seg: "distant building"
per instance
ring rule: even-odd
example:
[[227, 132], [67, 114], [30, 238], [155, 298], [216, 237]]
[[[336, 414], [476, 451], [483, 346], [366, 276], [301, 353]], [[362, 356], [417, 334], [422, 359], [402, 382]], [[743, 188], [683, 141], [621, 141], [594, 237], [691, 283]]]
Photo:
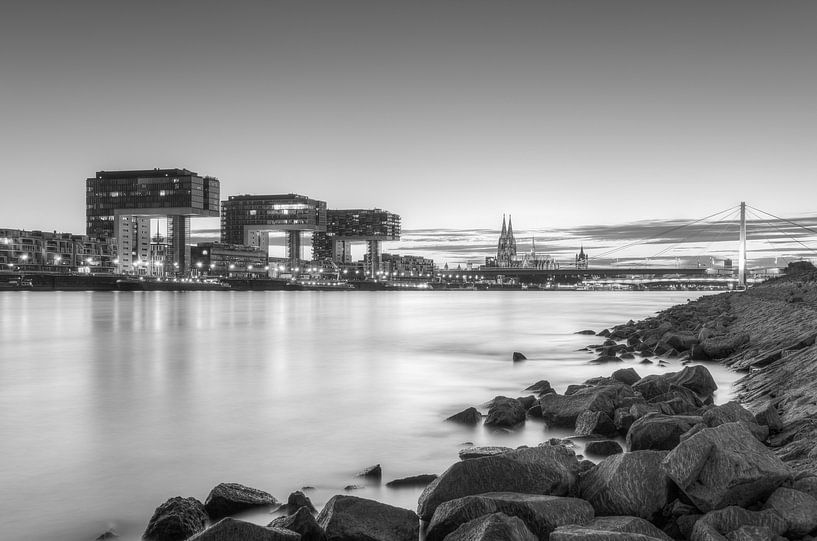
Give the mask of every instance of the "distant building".
[[382, 241], [399, 241], [401, 233], [401, 219], [399, 215], [380, 209], [361, 209], [327, 210], [326, 231], [313, 233], [313, 260], [329, 260], [337, 264], [346, 265], [351, 264], [351, 245], [356, 242], [367, 242], [367, 272], [375, 274], [382, 270]]
[[114, 272], [115, 242], [111, 239], [64, 233], [22, 230], [16, 229], [0, 229], [0, 270], [84, 271], [89, 272]]
[[150, 218], [168, 218], [169, 259], [165, 263], [179, 272], [189, 271], [190, 243], [190, 217], [219, 217], [220, 181], [212, 177], [202, 177], [188, 169], [170, 169], [111, 171], [98, 171], [96, 176], [86, 179], [86, 231], [89, 236], [115, 239], [117, 248], [116, 267], [117, 272], [133, 274], [145, 274], [150, 261]]
[[208, 242], [199, 243], [191, 249], [192, 272], [201, 276], [212, 276], [236, 278], [263, 278], [269, 275], [269, 260], [267, 252], [257, 247], [219, 243]]
[[588, 255], [584, 251], [581, 245], [580, 251], [575, 257], [575, 267], [578, 269], [588, 269]]
[[419, 256], [414, 256], [391, 254], [382, 254], [382, 271], [393, 279], [408, 280], [412, 279], [417, 280], [424, 280], [431, 279], [435, 272], [433, 260]]
[[296, 194], [279, 194], [277, 195], [246, 195], [230, 196], [226, 201], [222, 201], [221, 226], [221, 241], [226, 244], [256, 246], [268, 253], [270, 232], [283, 231], [287, 233], [287, 253], [290, 269], [301, 267], [301, 241], [303, 231], [322, 232], [326, 230], [327, 213], [325, 202]]
[[509, 216], [507, 227], [506, 228], [505, 216], [503, 215], [502, 229], [500, 235], [497, 248], [496, 262], [496, 266], [501, 267], [509, 267], [513, 266], [517, 253], [516, 242], [514, 236], [511, 217]]

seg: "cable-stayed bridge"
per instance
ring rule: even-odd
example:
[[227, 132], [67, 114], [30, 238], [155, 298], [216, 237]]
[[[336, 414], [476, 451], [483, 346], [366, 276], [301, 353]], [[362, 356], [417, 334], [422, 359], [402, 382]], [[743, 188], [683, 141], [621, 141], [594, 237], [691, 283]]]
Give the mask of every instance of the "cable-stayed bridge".
[[[482, 266], [477, 269], [444, 270], [437, 276], [444, 281], [454, 283], [505, 282], [535, 284], [550, 284], [579, 283], [592, 287], [664, 288], [679, 285], [692, 287], [739, 288], [764, 280], [780, 272], [778, 267], [750, 266], [747, 256], [747, 243], [751, 241], [768, 243], [769, 247], [763, 249], [769, 252], [780, 249], [780, 242], [798, 246], [804, 252], [817, 256], [817, 252], [806, 243], [817, 238], [816, 229], [742, 203], [701, 218], [674, 225], [646, 237], [609, 248], [576, 265], [549, 265], [544, 268], [526, 263], [527, 259], [503, 266]], [[688, 253], [686, 247], [696, 243], [706, 249], [713, 244], [728, 245], [729, 254], [722, 265], [681, 265], [681, 254]], [[626, 258], [626, 263], [615, 264], [619, 256], [634, 248], [644, 248], [660, 246], [652, 255], [641, 259]], [[666, 261], [673, 258], [678, 262], [674, 265], [666, 265]]]

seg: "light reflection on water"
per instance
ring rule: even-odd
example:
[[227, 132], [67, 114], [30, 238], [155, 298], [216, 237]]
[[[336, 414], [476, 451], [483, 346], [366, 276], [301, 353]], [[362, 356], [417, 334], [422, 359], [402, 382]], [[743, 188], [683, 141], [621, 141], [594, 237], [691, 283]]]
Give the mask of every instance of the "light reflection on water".
[[[218, 482], [238, 482], [264, 489], [281, 499], [304, 485], [316, 487], [308, 494], [318, 507], [349, 484], [364, 484], [353, 475], [367, 465], [382, 463], [385, 481], [409, 475], [441, 472], [452, 463], [465, 442], [481, 445], [534, 445], [554, 435], [535, 422], [512, 434], [450, 425], [440, 420], [466, 407], [482, 404], [496, 395], [521, 396], [523, 388], [540, 379], [548, 379], [557, 390], [618, 368], [587, 365], [590, 355], [577, 349], [600, 339], [572, 334], [585, 327], [597, 330], [644, 316], [692, 297], [695, 293], [559, 292], [284, 292], [2, 293], [0, 299], [0, 508], [5, 534], [14, 539], [93, 539], [111, 525], [126, 539], [138, 539], [154, 508], [172, 495], [194, 496], [202, 500]], [[367, 486], [352, 493], [414, 509], [420, 490]], [[718, 366], [709, 366], [721, 387], [717, 402], [728, 400], [732, 375]], [[635, 366], [641, 375], [681, 369], [676, 363], [666, 368]], [[264, 524], [272, 518], [268, 513], [250, 513], [247, 518]], [[528, 362], [511, 363], [512, 351], [525, 352]]]

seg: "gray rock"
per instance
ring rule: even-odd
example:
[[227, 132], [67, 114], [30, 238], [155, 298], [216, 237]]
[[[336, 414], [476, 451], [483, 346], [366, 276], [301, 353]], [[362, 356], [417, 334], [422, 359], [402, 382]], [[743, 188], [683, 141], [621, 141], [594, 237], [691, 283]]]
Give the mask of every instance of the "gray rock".
[[768, 427], [762, 427], [756, 421], [754, 415], [734, 400], [722, 405], [710, 407], [703, 415], [704, 422], [708, 427], [712, 427], [731, 422], [741, 422], [760, 441], [765, 441], [769, 433]]
[[382, 469], [380, 463], [372, 466], [367, 467], [355, 476], [358, 477], [370, 479], [379, 481], [382, 477]]
[[591, 330], [582, 330], [574, 333], [574, 334], [583, 335], [594, 335], [596, 334], [595, 331]]
[[416, 541], [419, 535], [419, 522], [416, 514], [409, 510], [392, 506], [371, 500], [345, 495], [336, 495], [329, 500], [317, 517], [317, 521], [326, 533], [328, 541], [362, 540], [369, 541]]
[[614, 413], [613, 422], [620, 434], [626, 434], [629, 429], [635, 421], [638, 418], [630, 412], [630, 408], [617, 408]]
[[576, 422], [575, 431], [577, 435], [584, 436], [600, 436], [613, 437], [618, 434], [618, 430], [610, 417], [606, 413], [597, 411], [586, 411], [579, 415]]
[[477, 446], [460, 450], [458, 454], [461, 461], [498, 455], [509, 451], [513, 451], [514, 448], [498, 446]]
[[597, 515], [626, 515], [649, 519], [661, 511], [668, 501], [670, 486], [669, 480], [661, 468], [661, 462], [667, 453], [663, 451], [637, 451], [629, 453], [610, 456], [603, 460], [592, 469], [582, 474], [579, 480], [579, 496], [587, 500], [593, 507]]
[[419, 475], [411, 476], [397, 479], [387, 482], [386, 486], [391, 488], [410, 487], [415, 487], [426, 486], [439, 477], [435, 474], [421, 474]]
[[541, 380], [523, 390], [527, 391], [531, 391], [535, 393], [540, 396], [544, 394], [555, 393], [555, 392], [548, 380]]
[[640, 393], [647, 400], [652, 399], [669, 391], [670, 384], [666, 380], [663, 374], [654, 374], [643, 377], [631, 386], [633, 390]]
[[777, 409], [771, 404], [767, 404], [766, 407], [755, 415], [755, 419], [758, 424], [762, 426], [767, 426], [771, 433], [776, 433], [783, 430], [783, 424]]
[[787, 521], [789, 527], [785, 534], [789, 537], [802, 537], [817, 528], [817, 500], [808, 494], [789, 488], [780, 487], [772, 493], [764, 505], [764, 509], [770, 509], [775, 511]]
[[584, 525], [572, 525], [559, 527], [550, 536], [550, 541], [570, 541], [577, 540], [600, 541], [625, 541], [629, 540], [652, 541], [673, 541], [670, 537], [651, 523], [639, 517], [625, 516], [606, 516], [598, 517]]
[[728, 335], [714, 336], [704, 339], [700, 344], [702, 352], [707, 358], [715, 360], [724, 358], [734, 353], [751, 340], [747, 333], [729, 334]]
[[791, 488], [803, 492], [817, 499], [817, 477], [813, 476], [808, 476], [795, 480]]
[[266, 492], [236, 483], [221, 483], [211, 490], [204, 504], [205, 509], [211, 520], [217, 520], [254, 507], [278, 505], [279, 503], [273, 496]]
[[499, 512], [521, 519], [532, 533], [540, 538], [544, 539], [559, 525], [589, 522], [593, 517], [593, 509], [586, 501], [576, 498], [504, 492], [491, 492], [460, 498], [442, 503], [435, 512], [426, 532], [426, 541], [441, 541], [449, 534], [465, 523], [481, 516]]
[[228, 517], [221, 520], [209, 528], [192, 537], [187, 541], [234, 541], [238, 540], [245, 541], [301, 541], [301, 536], [297, 533], [276, 527], [266, 527]]
[[746, 506], [765, 498], [790, 477], [791, 473], [781, 460], [754, 438], [751, 432], [739, 423], [727, 423], [714, 428], [707, 428], [684, 440], [667, 455], [662, 464], [663, 469], [694, 504], [701, 510], [706, 512], [731, 505]]
[[477, 409], [473, 407], [470, 407], [445, 419], [446, 421], [469, 425], [475, 425], [481, 422], [482, 416]]
[[537, 537], [532, 534], [523, 521], [516, 517], [509, 517], [502, 513], [493, 513], [467, 522], [445, 537], [445, 541], [538, 541]]
[[286, 504], [279, 510], [283, 510], [288, 514], [293, 514], [303, 507], [307, 508], [307, 510], [315, 514], [317, 511], [309, 498], [301, 491], [295, 491], [290, 494]]
[[567, 396], [574, 394], [579, 391], [588, 388], [592, 386], [585, 384], [570, 384], [566, 389], [564, 395]]
[[302, 541], [326, 541], [326, 535], [311, 512], [306, 507], [302, 507], [293, 514], [275, 519], [267, 526], [291, 531], [300, 534]]
[[771, 540], [778, 541], [786, 541], [786, 538], [775, 535], [773, 531], [767, 527], [757, 526], [742, 526], [739, 528], [725, 535], [725, 539], [728, 541], [767, 541]]
[[173, 497], [162, 504], [155, 511], [143, 535], [143, 539], [151, 541], [182, 541], [201, 531], [205, 528], [208, 518], [207, 514], [203, 505], [199, 500], [192, 498]]
[[570, 395], [549, 394], [542, 397], [540, 403], [544, 420], [550, 426], [570, 428], [574, 428], [578, 416], [585, 411], [601, 411], [612, 417], [617, 404], [626, 398], [635, 396], [632, 387], [623, 384], [618, 383], [581, 389]]
[[671, 384], [684, 387], [694, 392], [703, 399], [711, 399], [712, 395], [718, 388], [710, 372], [705, 366], [698, 365], [684, 367], [681, 371], [673, 373], [669, 373], [665, 375], [667, 381]]
[[516, 399], [498, 396], [494, 398], [489, 409], [487, 418], [484, 423], [486, 426], [505, 427], [513, 427], [524, 423], [526, 419], [526, 409], [520, 401]]
[[696, 521], [692, 529], [691, 540], [696, 541], [713, 540], [721, 540], [724, 536], [745, 526], [767, 527], [774, 535], [781, 535], [788, 527], [787, 522], [782, 517], [772, 510], [756, 511], [750, 511], [737, 506], [729, 506], [722, 509], [709, 512]]
[[604, 440], [600, 441], [596, 441], [588, 442], [585, 448], [585, 452], [589, 455], [604, 456], [604, 457], [622, 453], [623, 449], [618, 442], [611, 440]]
[[418, 513], [423, 520], [430, 520], [436, 509], [441, 503], [466, 496], [488, 492], [516, 492], [532, 494], [567, 495], [574, 491], [579, 463], [573, 451], [561, 445], [547, 445], [539, 447], [520, 449], [493, 456], [462, 461], [454, 464], [427, 487], [420, 496], [418, 504]]
[[525, 355], [520, 352], [513, 352], [512, 358], [513, 362], [517, 362], [528, 359]]
[[673, 348], [679, 351], [686, 351], [698, 343], [697, 337], [692, 332], [667, 332], [660, 340], [669, 347]]
[[633, 423], [628, 432], [626, 438], [627, 447], [629, 451], [648, 450], [673, 450], [680, 442], [680, 436], [698, 423], [702, 422], [702, 417], [684, 416], [673, 416], [658, 414], [649, 414], [639, 419]]
[[641, 378], [635, 370], [631, 367], [625, 368], [614, 371], [611, 376], [612, 380], [618, 381], [627, 385], [631, 385], [640, 380]]

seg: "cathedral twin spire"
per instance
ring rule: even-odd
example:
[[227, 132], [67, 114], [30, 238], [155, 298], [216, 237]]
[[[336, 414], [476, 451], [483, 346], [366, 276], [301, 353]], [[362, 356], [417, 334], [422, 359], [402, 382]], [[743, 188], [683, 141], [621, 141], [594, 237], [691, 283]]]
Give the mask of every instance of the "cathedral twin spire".
[[498, 244], [496, 260], [498, 266], [505, 267], [511, 266], [517, 254], [516, 247], [516, 242], [514, 236], [511, 216], [509, 215], [506, 227], [505, 215], [503, 214], [502, 228]]

